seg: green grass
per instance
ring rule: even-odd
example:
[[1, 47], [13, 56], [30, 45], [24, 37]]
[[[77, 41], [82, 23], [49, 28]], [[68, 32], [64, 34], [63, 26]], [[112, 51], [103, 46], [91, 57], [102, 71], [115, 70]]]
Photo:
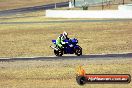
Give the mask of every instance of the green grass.
[[[48, 88], [52, 87], [57, 88], [63, 88], [61, 87], [70, 88], [81, 87], [77, 84], [75, 79], [76, 73], [76, 69], [79, 65], [83, 65], [83, 67], [86, 71], [86, 73], [95, 74], [131, 74], [132, 76], [132, 62], [131, 58], [129, 59], [125, 59], [125, 57], [123, 61], [123, 59], [109, 60], [81, 60], [83, 59], [77, 60], [63, 60], [41, 61], [26, 61], [8, 62], [0, 62], [0, 79], [1, 79], [0, 83], [0, 87], [3, 88], [44, 88]], [[128, 84], [87, 84], [82, 87], [86, 88], [88, 87], [91, 88], [96, 88], [94, 87], [103, 88], [114, 88], [112, 87], [119, 88], [130, 88], [132, 87], [132, 83]]]

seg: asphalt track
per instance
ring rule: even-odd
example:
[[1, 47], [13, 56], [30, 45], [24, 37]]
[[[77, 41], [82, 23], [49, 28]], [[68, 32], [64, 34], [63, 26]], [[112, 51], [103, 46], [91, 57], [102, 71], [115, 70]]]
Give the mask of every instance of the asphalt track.
[[70, 23], [75, 22], [73, 23], [82, 22], [123, 22], [128, 21], [126, 22], [131, 21], [132, 21], [132, 19], [105, 19], [101, 20], [63, 20], [55, 21], [57, 20], [49, 21], [43, 21], [29, 22], [0, 22], [0, 24], [25, 24], [23, 25], [28, 24], [40, 24], [53, 23]]
[[27, 7], [15, 9], [7, 10], [0, 11], [0, 16], [6, 16], [18, 14], [23, 13], [32, 12], [40, 10], [53, 9], [54, 8], [67, 7], [69, 6], [69, 2], [58, 2], [60, 3], [55, 3], [44, 5], [39, 6]]
[[89, 55], [75, 56], [70, 56], [72, 55], [68, 56], [69, 55], [60, 57], [53, 56], [45, 57], [33, 57], [29, 58], [31, 57], [27, 58], [0, 58], [0, 62], [5, 62], [20, 61], [33, 61], [31, 60], [40, 61], [46, 61], [61, 60], [95, 60], [102, 59], [100, 60], [104, 59], [102, 60], [118, 59], [128, 59], [132, 58], [132, 53], [125, 53], [123, 54], [103, 54], [93, 55]]

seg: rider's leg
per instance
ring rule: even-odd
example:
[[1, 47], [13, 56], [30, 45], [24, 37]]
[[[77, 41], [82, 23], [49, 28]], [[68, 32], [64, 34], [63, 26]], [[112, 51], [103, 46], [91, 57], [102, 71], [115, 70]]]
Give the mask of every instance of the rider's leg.
[[58, 44], [59, 48], [62, 48], [62, 45], [60, 44]]
[[60, 41], [56, 41], [56, 45], [60, 48], [62, 48], [62, 43], [61, 45]]

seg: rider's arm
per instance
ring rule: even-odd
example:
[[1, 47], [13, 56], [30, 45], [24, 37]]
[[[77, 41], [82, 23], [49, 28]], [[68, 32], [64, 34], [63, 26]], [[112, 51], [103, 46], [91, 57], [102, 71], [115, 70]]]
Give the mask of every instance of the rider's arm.
[[56, 40], [56, 44], [60, 44], [61, 42], [60, 38], [58, 37]]
[[64, 41], [63, 37], [61, 37], [61, 44], [66, 44]]

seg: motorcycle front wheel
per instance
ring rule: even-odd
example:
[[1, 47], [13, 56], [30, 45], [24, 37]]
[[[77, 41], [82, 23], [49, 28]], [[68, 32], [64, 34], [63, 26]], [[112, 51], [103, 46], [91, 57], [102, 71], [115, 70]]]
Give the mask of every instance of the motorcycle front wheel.
[[74, 52], [75, 50], [75, 55], [80, 56], [82, 55], [82, 49], [79, 45], [77, 49], [76, 47], [75, 49]]

